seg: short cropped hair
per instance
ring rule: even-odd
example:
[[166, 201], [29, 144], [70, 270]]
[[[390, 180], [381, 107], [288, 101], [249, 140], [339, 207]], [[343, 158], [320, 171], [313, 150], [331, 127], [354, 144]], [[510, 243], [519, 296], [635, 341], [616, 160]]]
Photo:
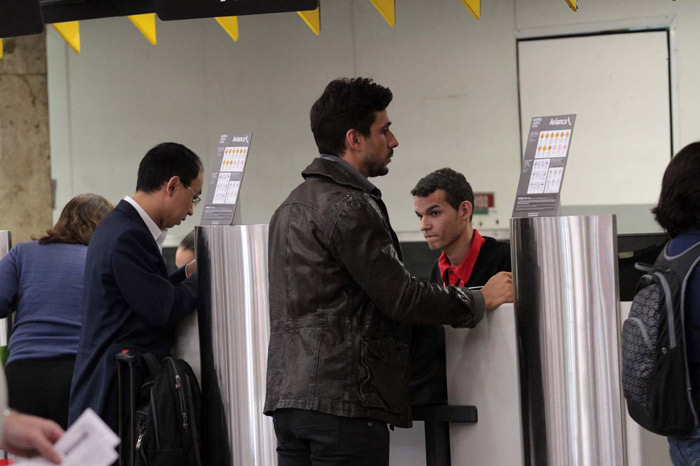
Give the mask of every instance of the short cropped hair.
[[[469, 201], [473, 207], [474, 201], [474, 196], [472, 188], [464, 175], [449, 168], [442, 168], [431, 173], [420, 179], [411, 192], [412, 196], [425, 197], [430, 195], [438, 189], [442, 189], [446, 192], [445, 199], [456, 211], [463, 201]], [[469, 217], [471, 222], [472, 216]]]
[[60, 243], [88, 245], [92, 234], [97, 226], [115, 207], [102, 196], [95, 194], [82, 194], [72, 198], [64, 207], [55, 225], [47, 231], [45, 235], [38, 240], [39, 244]]
[[390, 89], [375, 83], [370, 78], [341, 78], [331, 81], [326, 87], [323, 93], [313, 105], [310, 112], [311, 129], [319, 151], [321, 154], [339, 155], [346, 150], [345, 136], [348, 130], [354, 129], [364, 136], [369, 136], [371, 126], [376, 118], [376, 113], [385, 110], [393, 99], [393, 95]]
[[661, 190], [658, 205], [651, 210], [658, 224], [664, 228], [672, 237], [691, 229], [700, 227], [700, 142], [695, 142], [682, 149], [671, 161], [667, 167], [663, 177]]
[[203, 167], [201, 160], [195, 153], [183, 145], [171, 142], [159, 144], [148, 151], [141, 161], [139, 166], [136, 190], [149, 193], [159, 190], [163, 183], [167, 182], [172, 176], [179, 176], [182, 183], [189, 187], [193, 180], [197, 178]]
[[180, 243], [178, 247], [187, 250], [194, 252], [195, 250], [195, 244], [194, 231], [192, 231], [186, 235]]

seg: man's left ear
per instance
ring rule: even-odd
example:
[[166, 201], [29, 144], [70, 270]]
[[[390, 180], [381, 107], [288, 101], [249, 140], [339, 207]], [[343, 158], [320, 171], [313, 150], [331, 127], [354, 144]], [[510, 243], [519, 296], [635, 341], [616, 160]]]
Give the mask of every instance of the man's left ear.
[[170, 195], [174, 194], [175, 191], [178, 185], [182, 184], [180, 179], [179, 176], [173, 176], [167, 181], [166, 186], [166, 194], [170, 196]]
[[346, 133], [345, 139], [346, 147], [354, 151], [361, 151], [362, 147], [360, 139], [361, 134], [355, 129], [350, 128]]
[[464, 200], [460, 205], [460, 213], [462, 217], [468, 220], [472, 215], [473, 211], [473, 207], [472, 202]]

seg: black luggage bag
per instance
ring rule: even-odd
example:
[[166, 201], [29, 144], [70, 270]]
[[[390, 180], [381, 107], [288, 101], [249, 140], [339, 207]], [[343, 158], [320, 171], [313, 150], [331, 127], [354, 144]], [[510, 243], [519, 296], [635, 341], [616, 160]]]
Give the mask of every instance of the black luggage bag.
[[[119, 435], [121, 440], [119, 466], [170, 466], [175, 464], [183, 466], [201, 466], [201, 457], [199, 435], [201, 431], [201, 394], [198, 382], [191, 368], [185, 361], [168, 356], [159, 362], [150, 352], [139, 357], [145, 371], [144, 380], [137, 391], [135, 378], [136, 356], [127, 349], [116, 355], [119, 387]], [[124, 370], [128, 370], [128, 395], [124, 394]], [[128, 402], [128, 412], [124, 409]]]

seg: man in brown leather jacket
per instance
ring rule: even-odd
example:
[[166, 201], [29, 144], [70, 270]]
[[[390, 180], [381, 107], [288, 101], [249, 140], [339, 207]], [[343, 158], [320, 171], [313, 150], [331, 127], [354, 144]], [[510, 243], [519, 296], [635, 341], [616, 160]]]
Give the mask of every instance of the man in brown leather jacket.
[[417, 281], [403, 267], [399, 243], [390, 223], [380, 192], [367, 178], [386, 175], [398, 141], [390, 129], [391, 122], [386, 110], [393, 97], [389, 89], [363, 78], [333, 80], [311, 109], [311, 126], [320, 154], [303, 172], [304, 182], [295, 189], [272, 216], [269, 235], [269, 266], [271, 337], [269, 345], [265, 413], [273, 416], [277, 437], [279, 466], [321, 465], [380, 466], [389, 465], [389, 435], [386, 424], [410, 428], [411, 414], [407, 392], [410, 371], [408, 347], [411, 323], [474, 327], [485, 312], [513, 299], [512, 276], [508, 273], [497, 274], [480, 292]]

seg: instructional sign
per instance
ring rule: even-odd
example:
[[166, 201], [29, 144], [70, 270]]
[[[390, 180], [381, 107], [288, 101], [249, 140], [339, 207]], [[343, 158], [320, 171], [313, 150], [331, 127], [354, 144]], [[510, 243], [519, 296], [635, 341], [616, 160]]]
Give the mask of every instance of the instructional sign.
[[252, 138], [252, 133], [221, 135], [214, 165], [215, 170], [211, 175], [206, 203], [200, 225], [231, 225], [233, 220], [248, 155]]
[[512, 216], [516, 218], [524, 217], [557, 216], [560, 200], [560, 193], [571, 142], [576, 114], [536, 117], [532, 119], [529, 131], [517, 194]]

